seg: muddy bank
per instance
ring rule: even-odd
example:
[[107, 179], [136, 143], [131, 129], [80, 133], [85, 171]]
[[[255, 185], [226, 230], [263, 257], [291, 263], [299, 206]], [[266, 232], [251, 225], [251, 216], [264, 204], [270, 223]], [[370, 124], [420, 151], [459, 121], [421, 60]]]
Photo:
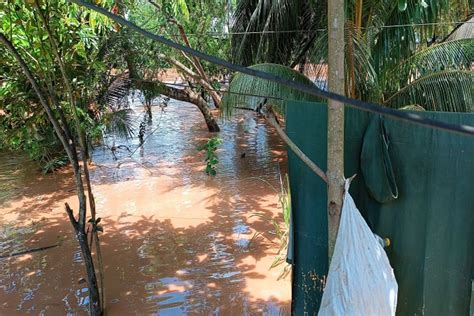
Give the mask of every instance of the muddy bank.
[[[153, 107], [153, 121], [146, 124], [147, 133], [154, 131], [142, 148], [131, 154], [138, 145], [138, 139], [107, 138], [105, 146], [94, 149], [93, 179], [98, 211], [105, 230], [101, 236], [106, 276], [106, 307], [109, 315], [144, 314], [176, 315], [183, 314], [288, 315], [291, 297], [289, 278], [276, 282], [280, 269], [269, 270], [278, 246], [271, 232], [273, 223], [253, 215], [259, 213], [282, 220], [277, 194], [271, 186], [279, 188], [279, 173], [286, 168], [283, 146], [269, 128], [250, 115], [240, 114], [231, 121], [221, 123], [222, 131], [219, 135], [224, 141], [218, 152], [220, 162], [214, 179], [204, 174], [204, 155], [195, 148], [213, 134], [207, 133], [200, 113], [193, 105], [171, 101], [163, 113], [159, 107]], [[69, 172], [64, 171], [51, 175], [41, 175], [33, 163], [17, 163], [21, 158], [9, 160], [0, 155], [0, 176], [2, 188], [0, 199], [0, 256], [33, 248], [58, 244], [55, 248], [0, 260], [0, 314], [84, 314], [87, 303], [87, 292], [81, 254], [64, 211], [64, 201], [77, 205]], [[135, 125], [139, 126], [144, 116], [141, 107], [136, 107], [134, 115]], [[253, 238], [256, 232], [262, 232], [266, 238]], [[113, 153], [109, 148], [123, 145]]]

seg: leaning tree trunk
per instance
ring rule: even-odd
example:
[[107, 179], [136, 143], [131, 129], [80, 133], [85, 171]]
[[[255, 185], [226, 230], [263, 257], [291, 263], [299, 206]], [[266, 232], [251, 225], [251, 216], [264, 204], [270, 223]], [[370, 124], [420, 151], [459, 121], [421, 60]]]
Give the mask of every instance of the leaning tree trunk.
[[176, 100], [187, 102], [191, 103], [197, 106], [203, 116], [209, 131], [210, 132], [219, 132], [220, 129], [205, 100], [196, 92], [189, 88], [181, 89], [174, 88], [164, 85], [160, 83], [156, 83], [162, 85], [160, 93], [169, 97]]
[[204, 118], [209, 131], [210, 132], [218, 132], [221, 130], [220, 129], [208, 106], [206, 101], [202, 98], [200, 94], [191, 90], [191, 89], [187, 88], [185, 92], [187, 96], [189, 101], [186, 101], [196, 105], [202, 114]]
[[[129, 77], [134, 83], [133, 85], [139, 89], [148, 89], [151, 91], [159, 92], [159, 94], [165, 95], [173, 99], [191, 103], [197, 106], [204, 118], [209, 132], [219, 132], [220, 129], [208, 106], [207, 102], [202, 98], [200, 94], [187, 87], [183, 89], [179, 89], [167, 86], [159, 81], [149, 81], [141, 79], [133, 69], [133, 62], [127, 62], [129, 70]], [[149, 113], [151, 119], [151, 107]]]

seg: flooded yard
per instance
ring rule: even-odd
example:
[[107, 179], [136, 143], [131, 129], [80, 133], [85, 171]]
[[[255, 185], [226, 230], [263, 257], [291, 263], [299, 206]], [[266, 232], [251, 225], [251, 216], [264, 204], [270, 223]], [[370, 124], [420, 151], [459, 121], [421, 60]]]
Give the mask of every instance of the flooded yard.
[[[105, 302], [107, 315], [179, 315], [183, 314], [216, 315], [290, 315], [290, 277], [277, 281], [282, 268], [269, 269], [279, 247], [278, 241], [272, 233], [272, 222], [257, 214], [283, 221], [278, 201], [281, 174], [286, 173], [286, 156], [283, 145], [272, 131], [250, 113], [239, 113], [230, 121], [221, 122], [221, 133], [215, 135], [208, 133], [201, 115], [195, 106], [172, 100], [164, 110], [157, 106], [153, 107], [153, 120], [146, 125], [146, 140], [143, 148], [133, 152], [138, 146], [138, 137], [128, 140], [108, 136], [104, 145], [93, 150], [92, 178], [98, 213], [105, 232], [100, 234], [105, 270]], [[77, 211], [77, 200], [71, 175], [67, 169], [43, 176], [38, 170], [38, 166], [20, 155], [1, 153], [0, 159], [0, 314], [19, 315], [30, 313], [36, 315], [85, 315], [88, 301], [88, 292], [81, 252], [64, 209], [66, 201]], [[219, 136], [223, 141], [217, 152], [219, 159], [216, 177], [205, 175], [204, 153], [196, 149], [211, 136]], [[143, 109], [138, 102], [132, 108], [137, 129], [144, 116]], [[52, 246], [33, 252], [28, 250]], [[117, 147], [113, 154], [109, 147]]]

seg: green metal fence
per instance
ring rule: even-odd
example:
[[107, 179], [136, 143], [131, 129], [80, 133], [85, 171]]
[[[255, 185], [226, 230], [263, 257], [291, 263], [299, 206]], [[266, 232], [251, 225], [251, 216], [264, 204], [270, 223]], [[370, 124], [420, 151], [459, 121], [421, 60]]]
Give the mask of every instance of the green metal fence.
[[[469, 309], [474, 271], [474, 152], [474, 138], [452, 134], [443, 131], [426, 128], [351, 109], [346, 109], [345, 136], [345, 177], [358, 173], [351, 187], [351, 194], [372, 230], [381, 236], [390, 238], [392, 243], [387, 252], [399, 285], [397, 315], [469, 315]], [[296, 156], [289, 152], [289, 169], [292, 194], [293, 226], [293, 311], [295, 315], [317, 315], [328, 267], [327, 260], [327, 244], [326, 185], [303, 164]], [[290, 102], [287, 107], [286, 128], [288, 135], [319, 166], [326, 170], [327, 144], [327, 108], [325, 104], [302, 102]], [[474, 125], [474, 113], [450, 113], [416, 112], [424, 116], [452, 123]]]

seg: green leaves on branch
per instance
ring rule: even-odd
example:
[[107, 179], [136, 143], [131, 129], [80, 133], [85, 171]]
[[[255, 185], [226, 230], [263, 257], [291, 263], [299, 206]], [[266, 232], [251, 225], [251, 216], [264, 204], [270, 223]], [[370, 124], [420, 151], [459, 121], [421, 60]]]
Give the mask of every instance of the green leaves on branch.
[[187, 5], [186, 0], [175, 0], [171, 2], [173, 3], [172, 4], [175, 16], [181, 16], [183, 17], [185, 21], [189, 21], [189, 11]]
[[298, 63], [304, 54], [305, 47], [310, 44], [314, 38], [313, 33], [317, 29], [325, 26], [325, 13], [320, 10], [326, 6], [326, 1], [290, 0], [239, 0], [235, 11], [232, 32], [237, 33], [232, 38], [231, 48], [233, 61], [246, 66], [254, 64], [267, 62], [281, 64], [289, 66], [293, 63]]
[[[360, 99], [398, 107], [403, 105], [418, 104], [429, 109], [435, 109], [445, 111], [472, 111], [472, 101], [462, 97], [469, 97], [472, 93], [466, 89], [473, 84], [471, 77], [462, 72], [471, 68], [474, 45], [471, 38], [461, 43], [438, 43], [456, 27], [448, 22], [465, 20], [472, 8], [470, 0], [353, 0], [346, 3], [346, 78], [347, 94]], [[234, 15], [233, 31], [246, 33], [232, 35], [233, 60], [245, 65], [260, 62], [269, 62], [295, 66], [295, 62], [305, 63], [306, 71], [310, 68], [311, 75], [324, 81], [326, 77], [327, 53], [327, 10], [325, 1], [295, 0], [296, 1], [240, 0]], [[435, 100], [429, 100], [435, 91], [442, 93], [448, 84], [447, 77], [459, 84], [454, 91], [448, 91], [441, 97]], [[240, 88], [236, 90], [257, 94], [264, 94], [261, 86], [249, 90]], [[240, 103], [254, 104], [260, 102], [249, 99]], [[422, 86], [430, 90], [423, 94], [420, 90]]]
[[118, 137], [127, 139], [132, 137], [134, 133], [133, 124], [134, 122], [131, 109], [126, 108], [124, 109], [114, 110], [103, 113], [101, 115], [100, 121], [103, 127], [103, 131], [108, 134], [114, 135]]
[[414, 54], [393, 68], [387, 71], [382, 78], [384, 86], [384, 90], [390, 91], [399, 88], [395, 85], [403, 86], [406, 82], [408, 78], [415, 80], [434, 72], [446, 70], [469, 70], [474, 59], [474, 39], [463, 39], [459, 40], [445, 42], [428, 47]]
[[210, 176], [214, 176], [217, 174], [216, 169], [216, 167], [219, 161], [216, 152], [218, 145], [222, 144], [222, 139], [221, 139], [217, 137], [211, 137], [206, 143], [202, 145], [197, 148], [198, 151], [205, 151], [206, 155], [205, 160], [206, 164], [206, 168], [205, 170], [206, 174]]
[[[11, 0], [0, 4], [0, 32], [6, 36], [17, 49], [33, 73], [43, 93], [48, 95], [48, 101], [59, 119], [71, 122], [77, 111], [81, 122], [80, 127], [88, 132], [88, 136], [96, 132], [98, 123], [92, 109], [99, 109], [101, 105], [95, 104], [89, 107], [97, 98], [98, 93], [105, 84], [106, 65], [98, 56], [105, 37], [110, 34], [112, 26], [108, 18], [72, 4], [66, 0], [46, 1], [37, 1]], [[64, 164], [59, 144], [38, 98], [13, 56], [5, 51], [0, 44], [0, 54], [3, 58], [0, 64], [0, 71], [3, 80], [0, 89], [0, 113], [5, 112], [5, 116], [0, 115], [0, 141], [4, 147], [26, 150], [31, 157], [42, 162], [47, 171]], [[95, 1], [106, 7], [110, 7], [114, 1], [110, 0]], [[78, 104], [71, 104], [67, 84], [71, 86], [73, 98]], [[64, 66], [66, 81], [60, 69], [60, 64], [57, 55]], [[73, 130], [78, 127], [70, 124]]]

